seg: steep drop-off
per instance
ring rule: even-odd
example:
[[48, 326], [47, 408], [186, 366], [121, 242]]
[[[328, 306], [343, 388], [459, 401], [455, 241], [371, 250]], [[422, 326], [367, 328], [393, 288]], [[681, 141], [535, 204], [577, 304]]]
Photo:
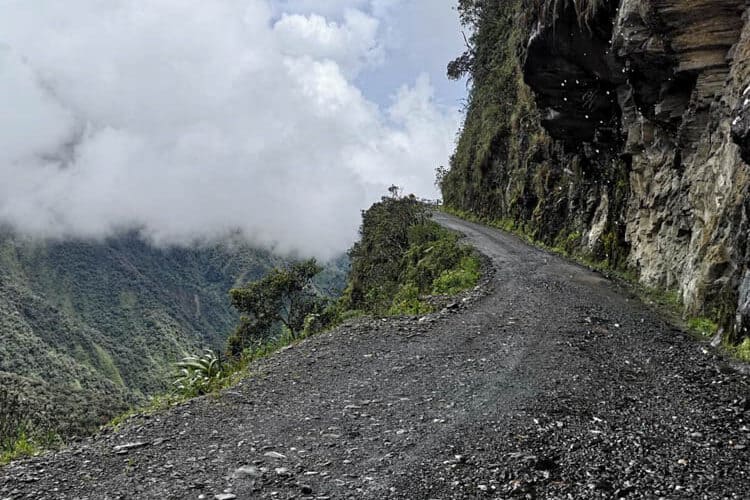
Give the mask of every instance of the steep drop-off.
[[472, 85], [466, 120], [449, 172], [441, 180], [446, 205], [487, 217], [501, 219], [541, 241], [592, 257], [613, 267], [634, 271], [643, 284], [678, 292], [688, 315], [711, 316], [723, 325], [728, 336], [735, 341], [747, 336], [750, 319], [750, 241], [748, 237], [750, 136], [750, 6], [745, 0], [593, 0], [576, 2], [518, 0], [506, 2], [461, 2], [475, 31], [462, 69], [471, 75]]
[[65, 434], [82, 432], [101, 423], [144, 396], [165, 390], [174, 361], [205, 346], [223, 350], [225, 339], [239, 318], [228, 300], [228, 290], [239, 283], [258, 277], [280, 261], [268, 253], [239, 245], [221, 245], [191, 249], [183, 248], [160, 249], [150, 246], [134, 235], [119, 237], [99, 243], [74, 241], [51, 243], [32, 242], [6, 235], [0, 239], [0, 387], [23, 395], [32, 416], [45, 408], [54, 428]]

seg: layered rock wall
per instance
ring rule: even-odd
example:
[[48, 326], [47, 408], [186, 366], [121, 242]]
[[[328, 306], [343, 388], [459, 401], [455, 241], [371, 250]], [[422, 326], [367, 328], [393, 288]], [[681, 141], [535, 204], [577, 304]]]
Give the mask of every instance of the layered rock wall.
[[[494, 163], [505, 186], [522, 185], [520, 192], [532, 193], [531, 198], [518, 198], [534, 206], [525, 211], [514, 208], [508, 199], [499, 199], [495, 209], [468, 207], [465, 198], [445, 197], [461, 208], [515, 218], [537, 238], [549, 242], [574, 241], [577, 250], [635, 271], [643, 284], [678, 291], [688, 314], [717, 318], [735, 340], [747, 335], [750, 318], [750, 245], [748, 215], [750, 211], [750, 34], [750, 1], [744, 0], [581, 0], [569, 1], [516, 2], [516, 24], [526, 27], [516, 52], [524, 81], [533, 92], [537, 124], [543, 126], [546, 148]], [[451, 167], [458, 172], [472, 169], [457, 157]], [[539, 177], [539, 171], [547, 172], [545, 186], [529, 181]], [[504, 138], [523, 150], [523, 132], [520, 139]], [[613, 251], [626, 257], [611, 260]], [[470, 105], [467, 124], [473, 119]], [[527, 134], [540, 134], [527, 127]]]
[[[530, 39], [525, 64], [525, 74], [547, 116], [556, 117], [543, 123], [555, 138], [568, 142], [608, 142], [629, 165], [629, 201], [625, 209], [625, 239], [629, 246], [628, 264], [639, 273], [642, 283], [680, 291], [688, 315], [708, 314], [726, 320], [738, 312], [744, 316], [743, 305], [738, 303], [737, 291], [750, 287], [747, 257], [748, 233], [746, 200], [750, 179], [747, 161], [747, 104], [743, 95], [750, 83], [748, 4], [743, 0], [626, 0], [601, 4], [585, 25], [570, 4], [540, 18]], [[555, 54], [563, 59], [545, 82], [535, 69], [548, 64], [551, 52], [534, 50], [545, 37], [545, 45], [564, 47]], [[560, 104], [560, 90], [574, 83], [574, 91], [562, 93], [568, 99]], [[746, 319], [732, 325], [741, 335]]]

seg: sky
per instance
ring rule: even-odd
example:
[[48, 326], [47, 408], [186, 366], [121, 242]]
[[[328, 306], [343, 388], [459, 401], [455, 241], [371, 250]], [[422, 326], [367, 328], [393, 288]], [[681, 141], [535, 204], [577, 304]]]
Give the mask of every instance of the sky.
[[329, 258], [347, 249], [356, 239], [361, 211], [384, 194], [392, 183], [423, 197], [435, 198], [434, 168], [446, 164], [454, 148], [465, 84], [446, 80], [445, 65], [462, 51], [463, 44], [453, 0], [79, 0], [0, 0], [0, 222], [34, 237], [99, 239], [134, 229], [157, 245], [186, 245], [219, 240], [231, 234], [282, 253]]

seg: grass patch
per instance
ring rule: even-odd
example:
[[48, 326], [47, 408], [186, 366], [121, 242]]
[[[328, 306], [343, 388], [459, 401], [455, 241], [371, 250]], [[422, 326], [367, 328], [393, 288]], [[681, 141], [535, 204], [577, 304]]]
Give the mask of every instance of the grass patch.
[[742, 343], [735, 346], [727, 346], [727, 350], [731, 353], [737, 358], [745, 362], [750, 362], [750, 338], [745, 338]]
[[440, 294], [453, 295], [476, 286], [480, 277], [480, 263], [476, 256], [472, 255], [463, 257], [456, 268], [444, 271], [433, 283], [433, 293]]
[[0, 452], [0, 466], [5, 465], [14, 460], [21, 458], [34, 456], [40, 453], [42, 449], [39, 445], [22, 430], [18, 434], [11, 442], [5, 444]]
[[401, 315], [417, 315], [431, 313], [432, 309], [430, 305], [421, 300], [419, 288], [413, 283], [407, 283], [402, 285], [394, 298], [392, 304], [388, 310], [387, 314], [392, 316]]
[[688, 320], [687, 324], [690, 331], [698, 335], [705, 337], [711, 337], [716, 334], [719, 328], [719, 325], [711, 319], [704, 317], [693, 317]]

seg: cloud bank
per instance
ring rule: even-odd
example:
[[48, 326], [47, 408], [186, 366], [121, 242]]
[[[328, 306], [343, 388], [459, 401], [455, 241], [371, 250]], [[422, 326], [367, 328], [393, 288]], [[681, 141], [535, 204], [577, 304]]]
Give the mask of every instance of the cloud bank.
[[[387, 68], [388, 51], [382, 39], [387, 30], [367, 2], [320, 1], [305, 1], [273, 3], [266, 0], [106, 0], [18, 0], [1, 2], [0, 37], [0, 221], [35, 236], [101, 238], [135, 227], [157, 244], [184, 244], [239, 232], [252, 243], [291, 252], [328, 257], [347, 248], [355, 238], [361, 211], [393, 182], [424, 196], [434, 196], [432, 169], [449, 159], [459, 119], [457, 110], [438, 106], [427, 74], [391, 90], [392, 101], [382, 105], [367, 98], [355, 82], [362, 72]], [[424, 9], [434, 9], [433, 1], [423, 1]]]

